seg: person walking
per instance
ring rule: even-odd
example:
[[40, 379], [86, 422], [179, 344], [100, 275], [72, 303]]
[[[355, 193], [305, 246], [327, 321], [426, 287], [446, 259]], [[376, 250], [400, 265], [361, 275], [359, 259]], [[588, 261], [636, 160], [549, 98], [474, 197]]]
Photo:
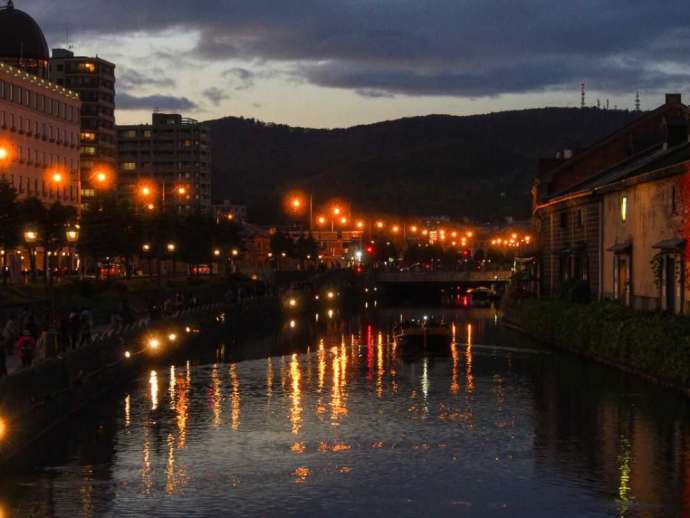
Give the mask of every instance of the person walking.
[[18, 326], [13, 318], [9, 318], [6, 323], [4, 327], [2, 332], [3, 346], [7, 354], [12, 354], [12, 347], [16, 342], [20, 335], [20, 331]]
[[17, 342], [16, 346], [17, 352], [20, 356], [22, 364], [22, 367], [30, 367], [32, 363], [36, 346], [36, 342], [32, 335], [30, 330], [25, 329], [22, 335]]
[[79, 318], [80, 330], [80, 339], [79, 343], [80, 347], [90, 345], [91, 341], [91, 336], [92, 322], [91, 315], [88, 309], [84, 308], [82, 311]]
[[79, 346], [80, 326], [80, 321], [79, 314], [76, 308], [70, 312], [68, 319], [69, 324], [69, 345], [70, 349], [75, 349]]

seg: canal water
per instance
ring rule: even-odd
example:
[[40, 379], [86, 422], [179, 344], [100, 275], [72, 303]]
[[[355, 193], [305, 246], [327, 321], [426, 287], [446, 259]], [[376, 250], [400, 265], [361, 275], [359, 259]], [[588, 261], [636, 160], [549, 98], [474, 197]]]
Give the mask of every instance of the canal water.
[[[657, 517], [690, 516], [690, 418], [687, 399], [628, 375], [565, 354], [543, 348], [503, 328], [492, 310], [446, 312], [445, 318], [454, 322], [455, 343], [436, 354], [408, 353], [390, 337], [393, 323], [400, 318], [401, 310], [370, 310], [362, 314], [307, 323], [297, 320], [270, 339], [287, 354], [233, 363], [227, 348], [215, 343], [189, 352], [187, 359], [150, 371], [128, 387], [60, 427], [33, 452], [32, 468], [0, 479], [0, 517], [25, 516], [284, 516], [624, 516]], [[404, 310], [406, 316], [439, 315], [440, 310]]]

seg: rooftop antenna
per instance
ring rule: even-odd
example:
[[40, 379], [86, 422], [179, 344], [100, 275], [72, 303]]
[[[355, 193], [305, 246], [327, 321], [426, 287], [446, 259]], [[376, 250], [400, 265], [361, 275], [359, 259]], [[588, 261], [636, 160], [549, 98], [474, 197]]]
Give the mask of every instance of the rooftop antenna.
[[14, 5], [13, 0], [8, 0], [6, 5], [6, 9], [13, 9], [14, 7]]
[[585, 82], [582, 82], [581, 85], [581, 109], [584, 109], [585, 107]]
[[636, 93], [635, 104], [635, 111], [639, 112], [640, 110], [640, 98], [639, 89]]
[[72, 50], [73, 48], [73, 46], [70, 41], [70, 30], [69, 26], [66, 26], [65, 30], [66, 42], [66, 47], [68, 50]]

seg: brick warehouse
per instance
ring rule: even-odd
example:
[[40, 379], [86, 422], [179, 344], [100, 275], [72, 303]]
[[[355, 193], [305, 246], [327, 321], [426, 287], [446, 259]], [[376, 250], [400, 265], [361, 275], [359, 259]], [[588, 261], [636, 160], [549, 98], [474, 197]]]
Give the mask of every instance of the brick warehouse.
[[604, 255], [603, 200], [601, 190], [608, 184], [650, 169], [656, 161], [662, 161], [676, 138], [687, 142], [687, 132], [679, 137], [673, 121], [688, 119], [688, 108], [682, 104], [680, 94], [667, 94], [665, 103], [655, 110], [644, 114], [626, 126], [589, 147], [574, 154], [568, 151], [561, 152], [554, 158], [543, 160], [540, 164], [540, 171], [533, 188], [533, 218], [539, 250], [539, 261], [537, 267], [540, 294], [548, 296], [558, 294], [566, 282], [579, 281], [585, 282], [593, 295], [600, 298], [604, 296], [602, 259]]

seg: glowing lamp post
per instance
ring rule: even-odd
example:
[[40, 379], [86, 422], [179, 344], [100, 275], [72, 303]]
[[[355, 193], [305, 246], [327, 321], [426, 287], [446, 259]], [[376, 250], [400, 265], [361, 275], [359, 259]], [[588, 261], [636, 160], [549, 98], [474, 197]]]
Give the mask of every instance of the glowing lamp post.
[[149, 243], [144, 243], [142, 246], [142, 253], [147, 257], [148, 267], [148, 271], [149, 275], [153, 275], [153, 270], [152, 255], [151, 253], [152, 249], [152, 245]]
[[176, 257], [175, 253], [176, 251], [176, 247], [175, 243], [171, 242], [169, 242], [166, 246], [166, 248], [167, 252], [171, 255], [172, 259], [172, 271], [171, 269], [172, 276], [175, 276], [176, 272]]
[[74, 270], [73, 259], [73, 248], [79, 240], [79, 226], [73, 227], [68, 227], [65, 232], [65, 237], [68, 244], [69, 266], [70, 271]]
[[304, 211], [308, 204], [309, 229], [312, 230], [313, 220], [313, 197], [310, 193], [307, 200], [305, 195], [301, 193], [294, 193], [289, 195], [286, 203], [287, 205], [287, 211], [296, 217], [300, 216]]
[[23, 236], [26, 243], [29, 255], [29, 259], [31, 280], [35, 282], [35, 259], [34, 246], [38, 239], [38, 232], [32, 229], [29, 229], [24, 232]]

